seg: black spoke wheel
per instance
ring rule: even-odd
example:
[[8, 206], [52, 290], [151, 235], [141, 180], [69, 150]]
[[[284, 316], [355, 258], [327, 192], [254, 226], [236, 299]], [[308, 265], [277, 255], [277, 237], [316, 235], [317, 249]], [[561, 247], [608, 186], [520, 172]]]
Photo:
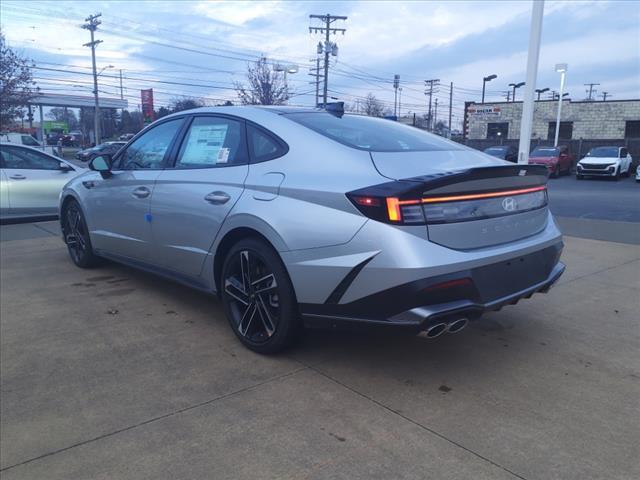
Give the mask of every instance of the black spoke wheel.
[[262, 353], [274, 353], [288, 346], [294, 338], [299, 323], [297, 305], [289, 277], [277, 253], [268, 245], [256, 239], [245, 239], [236, 244], [228, 253], [224, 263], [221, 281], [221, 295], [226, 314], [232, 329], [244, 345], [253, 350]]
[[92, 267], [97, 264], [97, 258], [93, 252], [87, 226], [82, 212], [78, 204], [74, 201], [67, 206], [63, 212], [62, 217], [62, 228], [65, 242], [72, 260], [77, 266], [84, 268]]

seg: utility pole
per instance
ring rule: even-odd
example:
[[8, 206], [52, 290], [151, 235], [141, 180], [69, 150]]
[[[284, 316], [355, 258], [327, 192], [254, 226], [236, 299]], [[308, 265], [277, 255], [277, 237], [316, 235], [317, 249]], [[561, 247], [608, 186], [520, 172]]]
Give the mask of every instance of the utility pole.
[[393, 84], [395, 92], [394, 93], [394, 115], [397, 119], [398, 115], [398, 92], [400, 77], [400, 75], [396, 74], [394, 76], [394, 80]]
[[398, 118], [401, 118], [401, 97], [403, 88], [401, 87], [398, 88], [399, 93], [398, 100]]
[[440, 79], [431, 79], [429, 80], [425, 80], [425, 84], [429, 89], [425, 91], [425, 95], [429, 96], [428, 112], [428, 116], [427, 129], [432, 132], [432, 98], [434, 92], [434, 87], [437, 87], [439, 85]]
[[451, 138], [452, 118], [452, 110], [453, 90], [453, 82], [450, 83], [449, 105], [448, 126], [449, 134], [449, 138]]
[[122, 101], [124, 99], [123, 94], [123, 84], [122, 69], [119, 70], [120, 88], [120, 95]]
[[511, 93], [512, 92], [508, 91], [506, 93], [506, 101], [507, 103], [510, 102], [510, 97]]
[[437, 123], [437, 119], [438, 103], [438, 98], [436, 98], [435, 101], [434, 117], [433, 126], [435, 128]]
[[607, 97], [610, 96], [612, 96], [608, 93], [610, 92], [602, 91], [604, 92], [600, 95], [603, 97], [603, 101], [606, 101]]
[[588, 84], [584, 84], [584, 86], [589, 86], [588, 95], [587, 101], [593, 101], [593, 93], [598, 93], [596, 92], [598, 91], [593, 89], [594, 86], [598, 86], [601, 84], [597, 83], [586, 83]]
[[[319, 106], [319, 98], [320, 94], [319, 90], [320, 84], [320, 78], [324, 76], [320, 72], [320, 56], [318, 55], [315, 60], [316, 66], [310, 68], [309, 76], [315, 77], [313, 81], [309, 82], [311, 84], [315, 84], [315, 107]], [[318, 52], [321, 52], [322, 45], [320, 42], [318, 45]]]
[[94, 116], [94, 128], [95, 144], [98, 145], [100, 140], [100, 115], [99, 108], [98, 85], [98, 76], [96, 67], [95, 48], [98, 44], [102, 43], [102, 40], [94, 40], [94, 33], [102, 22], [97, 19], [101, 16], [101, 12], [97, 14], [89, 16], [85, 20], [86, 23], [81, 27], [90, 31], [91, 41], [82, 46], [91, 47], [94, 88], [95, 111]]
[[327, 104], [328, 86], [329, 55], [337, 56], [338, 50], [337, 44], [330, 42], [330, 34], [333, 33], [334, 35], [340, 32], [344, 35], [347, 29], [331, 27], [332, 23], [339, 20], [347, 20], [348, 17], [344, 16], [334, 16], [328, 13], [325, 15], [317, 15], [313, 14], [308, 17], [311, 19], [319, 19], [326, 25], [323, 27], [309, 27], [310, 33], [321, 33], [325, 34], [325, 42], [323, 46], [323, 51], [318, 53], [324, 53], [324, 74], [323, 97], [323, 104], [325, 108]]

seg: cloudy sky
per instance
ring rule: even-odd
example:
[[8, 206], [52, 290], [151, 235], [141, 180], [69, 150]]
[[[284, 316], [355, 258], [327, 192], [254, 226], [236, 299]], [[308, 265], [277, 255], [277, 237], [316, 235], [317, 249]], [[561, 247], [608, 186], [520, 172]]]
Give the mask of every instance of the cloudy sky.
[[[309, 19], [309, 14], [348, 15], [348, 20], [335, 24], [348, 30], [332, 38], [339, 45], [339, 55], [332, 58], [330, 78], [331, 95], [352, 104], [370, 92], [393, 106], [392, 74], [401, 74], [402, 112], [425, 112], [424, 79], [439, 78], [442, 85], [437, 91], [440, 113], [448, 110], [450, 81], [454, 83], [452, 108], [455, 122], [461, 118], [464, 101], [479, 101], [483, 75], [498, 74], [498, 78], [487, 85], [489, 101], [503, 99], [509, 83], [524, 81], [531, 10], [531, 1], [466, 2], [462, 1], [360, 1], [304, 2], [282, 1], [23, 1], [3, 0], [0, 6], [0, 24], [9, 44], [36, 62], [38, 68], [35, 75], [43, 91], [91, 94], [90, 50], [82, 45], [89, 41], [89, 32], [78, 27], [89, 14], [102, 12], [102, 23], [95, 37], [103, 40], [97, 51], [98, 68], [108, 67], [100, 78], [100, 90], [104, 96], [119, 96], [119, 69], [123, 71], [125, 94], [131, 105], [139, 104], [139, 88], [153, 88], [159, 106], [181, 95], [204, 97], [211, 103], [234, 98], [233, 82], [243, 80], [248, 62], [265, 55], [284, 64], [297, 64], [300, 71], [287, 77], [295, 95], [291, 103], [312, 105], [315, 91], [309, 71], [320, 35], [310, 34], [308, 27], [318, 24]], [[608, 91], [610, 99], [640, 98], [640, 1], [546, 1], [537, 88], [558, 89], [559, 81], [553, 65], [568, 62], [567, 89], [572, 100], [585, 99], [585, 83], [598, 82], [597, 95]]]

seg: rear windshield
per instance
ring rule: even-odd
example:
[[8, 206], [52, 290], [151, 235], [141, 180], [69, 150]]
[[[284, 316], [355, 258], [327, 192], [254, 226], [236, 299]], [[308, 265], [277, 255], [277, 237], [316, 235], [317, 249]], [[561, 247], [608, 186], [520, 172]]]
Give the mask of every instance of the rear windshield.
[[534, 149], [530, 156], [534, 157], [538, 157], [557, 156], [559, 152], [559, 149], [551, 147], [546, 147], [548, 148], [538, 148]]
[[21, 137], [22, 143], [23, 145], [32, 146], [40, 146], [40, 144], [32, 137], [28, 135], [22, 135]]
[[455, 143], [413, 127], [401, 124], [394, 121], [358, 115], [345, 115], [341, 118], [325, 112], [309, 112], [305, 113], [291, 113], [283, 116], [329, 138], [350, 147], [367, 151], [388, 152], [433, 151], [440, 150], [458, 150], [463, 148]]
[[598, 157], [602, 158], [611, 157], [617, 158], [619, 153], [618, 147], [597, 147], [592, 149], [588, 152], [587, 156], [592, 157]]

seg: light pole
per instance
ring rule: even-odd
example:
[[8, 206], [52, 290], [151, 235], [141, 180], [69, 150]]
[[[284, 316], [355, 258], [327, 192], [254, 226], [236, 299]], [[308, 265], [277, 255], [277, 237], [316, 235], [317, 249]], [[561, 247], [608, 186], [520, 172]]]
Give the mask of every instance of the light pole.
[[558, 103], [557, 116], [555, 128], [555, 132], [554, 147], [558, 147], [559, 133], [560, 123], [562, 106], [562, 102], [564, 94], [563, 93], [565, 81], [565, 77], [568, 66], [565, 62], [560, 64], [556, 64], [555, 71], [561, 74], [560, 83], [560, 89]]
[[484, 77], [483, 77], [482, 100], [482, 102], [480, 103], [484, 104], [485, 98], [485, 83], [497, 78], [497, 76], [498, 75], [494, 74]]
[[510, 83], [509, 86], [513, 88], [512, 98], [511, 101], [515, 103], [515, 99], [516, 89], [521, 87], [525, 85], [525, 82], [521, 82], [519, 83]]
[[544, 88], [542, 89], [536, 89], [535, 91], [537, 94], [537, 101], [540, 101], [540, 98], [541, 94], [546, 92], [549, 91], [549, 88]]
[[289, 97], [287, 79], [287, 74], [294, 74], [298, 72], [298, 66], [293, 64], [287, 65], [284, 66], [280, 64], [276, 64], [274, 67], [274, 71], [279, 72], [283, 72], [284, 76], [284, 81], [285, 89], [287, 93], [287, 101]]

